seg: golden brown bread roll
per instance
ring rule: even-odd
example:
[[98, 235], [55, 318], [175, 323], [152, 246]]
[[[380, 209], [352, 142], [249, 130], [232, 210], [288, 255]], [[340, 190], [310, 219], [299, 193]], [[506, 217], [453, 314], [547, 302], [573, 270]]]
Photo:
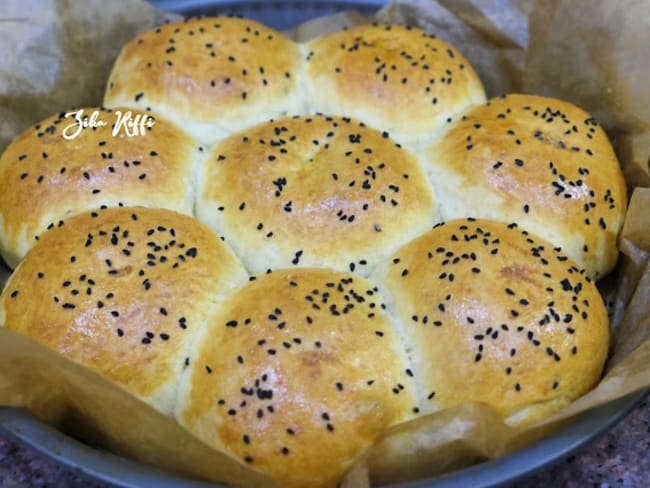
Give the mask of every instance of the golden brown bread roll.
[[517, 225], [484, 220], [465, 219], [451, 221], [432, 230], [400, 249], [372, 275], [390, 293], [391, 301], [388, 308], [401, 323], [402, 336], [410, 351], [411, 367], [418, 386], [418, 400], [421, 412], [427, 413], [469, 401], [485, 402], [495, 407], [511, 424], [526, 425], [541, 419], [565, 406], [592, 388], [599, 380], [608, 351], [608, 319], [602, 299], [595, 285], [575, 263], [550, 243], [520, 229]]
[[168, 210], [125, 207], [84, 213], [66, 220], [64, 225], [45, 233], [12, 275], [0, 299], [0, 324], [25, 335], [106, 376], [163, 413], [171, 414], [176, 398], [177, 381], [190, 353], [190, 344], [207, 322], [220, 298], [227, 291], [246, 282], [247, 276], [240, 262], [212, 231], [194, 219]]
[[605, 132], [589, 114], [568, 102], [536, 96], [515, 94], [499, 97], [470, 110], [429, 147], [427, 160], [429, 173], [440, 202], [443, 219], [451, 219], [470, 215], [508, 222], [517, 221], [524, 227], [559, 246], [594, 278], [601, 278], [614, 267], [618, 256], [617, 237], [623, 223], [627, 204], [626, 185], [617, 159]]
[[107, 85], [104, 102], [107, 107], [127, 106], [160, 113], [181, 126], [202, 143], [210, 144], [233, 131], [277, 116], [304, 112], [301, 77], [300, 47], [278, 32], [252, 20], [232, 17], [202, 17], [167, 24], [139, 35], [125, 46], [115, 63]]
[[[80, 117], [89, 125], [92, 118], [97, 125], [80, 128], [74, 116], [66, 117], [64, 113], [50, 117], [22, 133], [8, 146], [0, 158], [0, 249], [3, 259], [14, 268], [45, 229], [57, 226], [68, 216], [90, 209], [97, 209], [103, 206], [134, 205], [167, 208], [191, 215], [193, 202], [193, 166], [204, 158], [193, 139], [162, 118], [126, 109], [109, 110], [90, 108], [82, 110]], [[114, 136], [112, 125], [125, 121], [129, 111], [133, 122], [139, 115], [142, 125], [129, 129], [120, 124]]]
[[412, 153], [400, 147], [384, 133], [372, 129], [357, 120], [340, 117], [307, 116], [281, 119], [261, 124], [233, 135], [218, 144], [207, 161], [204, 175], [198, 178], [204, 186], [198, 189], [196, 215], [224, 237], [252, 273], [294, 266], [324, 266], [367, 274], [380, 256], [385, 255], [432, 226], [435, 221], [433, 198], [419, 159]]
[[276, 271], [262, 276], [228, 297], [213, 316], [201, 339], [197, 341], [191, 366], [185, 371], [181, 383], [177, 415], [180, 422], [207, 444], [230, 453], [277, 480], [284, 487], [307, 487], [335, 486], [345, 471], [385, 428], [409, 417], [414, 407], [413, 381], [400, 340], [385, 312], [376, 286], [357, 276], [324, 269], [308, 268]]
[[378, 128], [389, 131], [396, 139], [414, 146], [431, 137], [456, 114], [473, 104], [485, 102], [485, 96], [482, 84], [469, 62], [456, 49], [422, 29], [386, 24], [374, 24], [358, 26], [318, 37], [304, 45], [309, 108], [313, 111], [354, 116]]

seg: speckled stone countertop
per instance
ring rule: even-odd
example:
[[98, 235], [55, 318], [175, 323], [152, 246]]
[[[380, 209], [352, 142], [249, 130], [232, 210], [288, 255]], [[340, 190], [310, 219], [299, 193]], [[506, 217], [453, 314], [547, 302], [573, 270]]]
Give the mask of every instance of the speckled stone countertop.
[[[617, 426], [593, 444], [587, 446], [573, 455], [552, 467], [504, 488], [521, 488], [544, 487], [572, 488], [595, 487], [599, 488], [620, 487], [650, 487], [650, 399], [646, 399], [640, 406], [636, 408]], [[104, 488], [104, 486], [86, 481], [70, 470], [53, 463], [27, 447], [19, 445], [5, 438], [0, 435], [0, 488], [45, 487]]]

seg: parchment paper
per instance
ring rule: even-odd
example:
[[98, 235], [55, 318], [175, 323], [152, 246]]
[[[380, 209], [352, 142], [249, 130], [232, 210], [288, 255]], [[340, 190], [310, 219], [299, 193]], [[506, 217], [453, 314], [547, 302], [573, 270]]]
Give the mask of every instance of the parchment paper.
[[[597, 388], [549, 419], [527, 430], [507, 427], [490, 407], [480, 404], [466, 404], [392, 428], [354, 466], [342, 484], [347, 488], [365, 487], [370, 484], [411, 480], [431, 476], [507, 454], [545, 435], [577, 414], [650, 385], [650, 91], [643, 86], [650, 77], [650, 63], [645, 61], [650, 43], [650, 3], [645, 0], [610, 1], [606, 0], [396, 0], [379, 12], [376, 19], [418, 25], [450, 42], [469, 58], [484, 82], [489, 97], [512, 91], [552, 96], [573, 102], [591, 113], [604, 125], [616, 148], [632, 196], [620, 242], [621, 258], [615, 271], [599, 284], [611, 314], [612, 348], [604, 377]], [[0, 152], [13, 136], [42, 118], [75, 106], [89, 106], [100, 103], [109, 69], [122, 44], [137, 33], [168, 18], [141, 0], [88, 0], [80, 3], [69, 0], [8, 0], [0, 5]], [[249, 486], [268, 486], [269, 482], [226, 456], [211, 451], [169, 420], [96, 375], [8, 331], [0, 329], [0, 405], [25, 406], [47, 422], [83, 438], [153, 464], [197, 476]], [[358, 15], [340, 16], [308, 23], [289, 34], [303, 40], [320, 33], [367, 21]]]
[[0, 5], [0, 152], [4, 149], [11, 139], [31, 125], [56, 113], [75, 107], [101, 106], [107, 78], [114, 61], [123, 45], [136, 35], [167, 20], [175, 20], [181, 16], [160, 12], [143, 0], [1, 0]]

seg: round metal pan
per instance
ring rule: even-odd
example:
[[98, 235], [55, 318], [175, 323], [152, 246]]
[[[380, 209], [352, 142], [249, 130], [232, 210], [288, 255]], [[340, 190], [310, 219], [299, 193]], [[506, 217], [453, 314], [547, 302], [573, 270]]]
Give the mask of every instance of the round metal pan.
[[[645, 398], [647, 391], [642, 391], [627, 396], [577, 416], [572, 423], [558, 430], [550, 436], [510, 455], [436, 478], [390, 486], [396, 488], [492, 488], [520, 479], [561, 460], [606, 432], [622, 419]], [[0, 430], [10, 437], [30, 446], [47, 457], [71, 469], [84, 478], [121, 488], [203, 488], [220, 486], [178, 476], [83, 444], [40, 422], [22, 409], [0, 408]]]
[[[649, 391], [640, 391], [579, 415], [568, 425], [558, 430], [551, 436], [510, 455], [436, 478], [390, 486], [404, 488], [488, 488], [510, 483], [559, 461], [608, 431], [644, 399]], [[122, 488], [198, 488], [219, 486], [213, 484], [189, 479], [88, 446], [44, 424], [22, 409], [0, 408], [0, 432], [33, 448], [47, 457], [71, 469], [87, 479]], [[280, 30], [288, 29], [312, 18], [347, 10], [354, 10], [370, 16], [387, 1], [380, 0], [320, 1], [280, 0], [258, 1], [250, 0], [230, 1], [208, 0], [149, 0], [163, 10], [190, 15], [230, 13], [254, 19]], [[0, 261], [0, 287], [8, 275], [6, 267]]]
[[148, 0], [162, 10], [180, 13], [187, 16], [225, 14], [234, 14], [253, 19], [279, 30], [286, 30], [297, 26], [306, 21], [322, 16], [344, 11], [354, 10], [364, 15], [371, 16], [389, 0], [334, 0], [324, 1], [302, 0], [229, 0]]

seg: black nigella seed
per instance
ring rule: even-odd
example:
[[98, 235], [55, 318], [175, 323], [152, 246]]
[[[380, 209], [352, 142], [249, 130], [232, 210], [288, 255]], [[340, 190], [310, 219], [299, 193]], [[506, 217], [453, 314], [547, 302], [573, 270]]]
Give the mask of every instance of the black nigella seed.
[[601, 228], [605, 230], [606, 228], [606, 224], [604, 218], [600, 217], [599, 220], [599, 224], [601, 227]]

